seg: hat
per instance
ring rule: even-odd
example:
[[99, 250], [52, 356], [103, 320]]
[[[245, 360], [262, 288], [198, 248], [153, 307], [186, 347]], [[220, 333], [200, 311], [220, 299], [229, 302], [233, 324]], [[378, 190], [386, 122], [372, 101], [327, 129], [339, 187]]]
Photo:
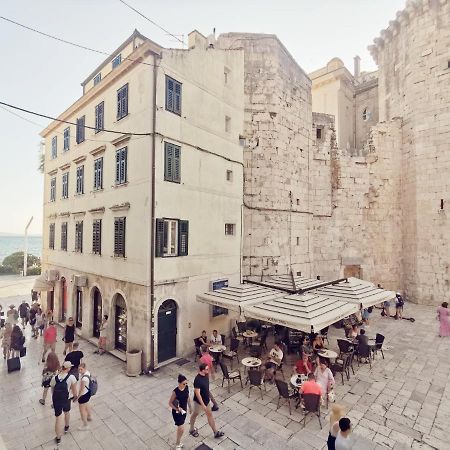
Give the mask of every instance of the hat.
[[64, 361], [63, 365], [62, 363], [62, 368], [65, 369], [69, 369], [73, 367], [73, 364], [69, 361]]
[[12, 304], [8, 307], [10, 308], [14, 308], [15, 306], [16, 305]]

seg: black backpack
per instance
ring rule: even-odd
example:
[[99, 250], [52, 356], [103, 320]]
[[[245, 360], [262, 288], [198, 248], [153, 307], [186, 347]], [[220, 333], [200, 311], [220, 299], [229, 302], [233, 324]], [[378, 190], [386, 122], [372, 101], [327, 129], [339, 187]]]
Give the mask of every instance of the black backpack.
[[52, 399], [54, 404], [61, 404], [68, 400], [69, 395], [69, 391], [68, 386], [66, 381], [70, 375], [68, 373], [64, 379], [60, 381], [57, 374], [55, 378], [56, 383], [53, 392]]

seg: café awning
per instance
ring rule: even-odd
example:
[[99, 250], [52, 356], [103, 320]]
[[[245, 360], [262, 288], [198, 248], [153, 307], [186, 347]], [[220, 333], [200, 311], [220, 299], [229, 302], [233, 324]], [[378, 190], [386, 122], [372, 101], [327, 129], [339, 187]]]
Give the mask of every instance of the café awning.
[[304, 289], [310, 289], [323, 284], [323, 281], [315, 279], [307, 278], [299, 276], [283, 275], [275, 275], [277, 276], [255, 277], [247, 277], [247, 281], [251, 283], [257, 284], [263, 286], [286, 291], [290, 291], [294, 293]]
[[360, 307], [355, 304], [341, 301], [322, 295], [312, 292], [308, 292], [303, 294], [296, 294], [286, 295], [252, 305], [247, 305], [242, 308], [245, 316], [284, 326], [305, 332], [318, 332], [322, 329], [358, 311]]
[[37, 277], [34, 282], [34, 284], [32, 290], [38, 292], [49, 291], [53, 291], [54, 287], [52, 283], [47, 281], [45, 272], [43, 273]]
[[356, 278], [348, 278], [348, 281], [343, 281], [337, 284], [325, 286], [314, 290], [313, 292], [324, 295], [337, 300], [360, 305], [361, 308], [365, 308], [379, 304], [387, 300], [391, 300], [395, 298], [395, 292], [381, 289], [377, 287], [372, 283]]

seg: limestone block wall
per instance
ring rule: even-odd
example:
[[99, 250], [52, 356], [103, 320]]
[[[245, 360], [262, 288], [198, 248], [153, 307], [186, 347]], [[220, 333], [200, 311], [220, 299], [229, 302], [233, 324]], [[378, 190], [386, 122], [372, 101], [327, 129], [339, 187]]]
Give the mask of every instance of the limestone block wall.
[[311, 219], [309, 178], [311, 119], [311, 82], [275, 35], [231, 33], [220, 36], [218, 42], [221, 48], [244, 48], [245, 87], [245, 105], [244, 132], [247, 144], [244, 150], [244, 192], [243, 275], [288, 274], [289, 268], [309, 275], [311, 255], [310, 240], [310, 225]]
[[378, 95], [378, 81], [376, 77], [367, 82], [357, 86], [355, 92], [355, 147], [353, 150], [355, 155], [361, 155], [362, 151], [370, 133], [370, 128], [378, 123], [379, 118]]
[[449, 199], [450, 105], [450, 2], [446, 0], [432, 1], [423, 0], [419, 1], [408, 1], [405, 10], [397, 14], [397, 18], [381, 34], [370, 49], [379, 66], [380, 120], [386, 120], [400, 116], [403, 120], [403, 140], [401, 149], [402, 163], [402, 217], [404, 262], [403, 267], [405, 287], [408, 298], [421, 303], [438, 303], [449, 299], [450, 229], [446, 211]]

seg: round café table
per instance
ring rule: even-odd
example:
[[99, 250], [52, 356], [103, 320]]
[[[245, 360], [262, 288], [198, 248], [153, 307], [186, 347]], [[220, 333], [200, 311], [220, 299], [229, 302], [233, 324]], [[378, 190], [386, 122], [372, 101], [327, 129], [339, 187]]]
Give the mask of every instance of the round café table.
[[[262, 364], [262, 360], [258, 358], [254, 357], [246, 357], [241, 360], [242, 366], [243, 364], [245, 368], [244, 371], [245, 374], [245, 371], [248, 367], [248, 370], [254, 370], [258, 369], [261, 365]], [[249, 381], [248, 376], [245, 383], [246, 385]]]
[[243, 333], [243, 337], [246, 338], [249, 346], [252, 344], [252, 340], [258, 336], [258, 333], [252, 330], [248, 330]]
[[226, 350], [226, 346], [218, 344], [214, 344], [209, 346], [209, 350], [212, 355], [215, 362], [217, 364], [220, 359], [221, 355], [224, 350]]
[[[290, 380], [291, 385], [295, 387], [297, 389], [299, 389], [306, 380], [307, 382], [307, 377], [303, 375], [299, 375], [295, 374], [297, 375], [293, 375]], [[297, 380], [299, 379], [300, 381], [298, 382]]]
[[331, 350], [325, 349], [323, 349], [318, 351], [318, 356], [323, 358], [330, 359], [334, 359], [338, 357], [338, 354], [335, 352]]

